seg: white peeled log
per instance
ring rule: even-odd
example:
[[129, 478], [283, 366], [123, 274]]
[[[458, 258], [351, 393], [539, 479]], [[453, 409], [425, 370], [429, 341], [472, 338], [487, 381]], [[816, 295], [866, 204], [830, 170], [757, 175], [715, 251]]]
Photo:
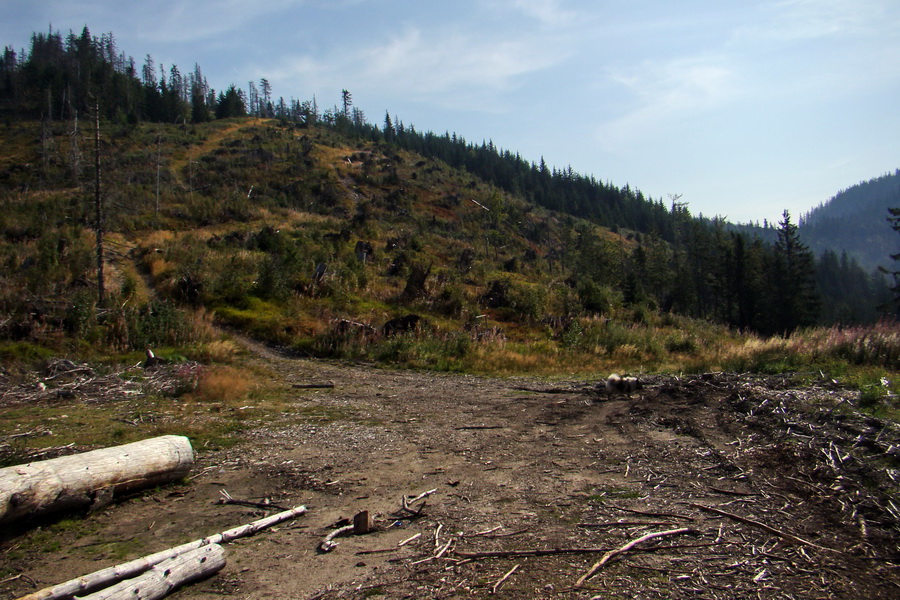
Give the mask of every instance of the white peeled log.
[[219, 544], [212, 544], [200, 548], [194, 549], [161, 562], [135, 578], [125, 580], [87, 596], [77, 596], [76, 600], [156, 600], [164, 597], [177, 588], [192, 582], [208, 577], [222, 569], [225, 565], [224, 549]]
[[209, 545], [226, 543], [242, 537], [249, 536], [282, 522], [304, 514], [308, 510], [302, 505], [286, 511], [200, 539], [196, 540], [124, 563], [105, 568], [29, 594], [17, 600], [67, 600], [77, 595], [87, 593], [136, 576], [157, 564], [198, 548], [205, 547]]
[[14, 466], [0, 469], [0, 524], [48, 513], [88, 507], [95, 503], [111, 500], [114, 496], [174, 481], [184, 477], [189, 473], [194, 461], [194, 454], [189, 439], [183, 436], [167, 435], [119, 446], [101, 449], [79, 454]]

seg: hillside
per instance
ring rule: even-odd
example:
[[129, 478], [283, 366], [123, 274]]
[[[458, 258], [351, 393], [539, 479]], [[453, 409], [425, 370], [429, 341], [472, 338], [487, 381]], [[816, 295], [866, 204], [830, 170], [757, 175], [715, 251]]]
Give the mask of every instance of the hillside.
[[[168, 434], [186, 435], [195, 451], [195, 470], [179, 482], [124, 495], [108, 487], [95, 491], [89, 511], [18, 519], [0, 530], [0, 595], [13, 597], [253, 520], [269, 510], [304, 504], [306, 514], [228, 546], [225, 570], [176, 592], [180, 598], [584, 598], [599, 595], [626, 598], [894, 598], [900, 583], [900, 401], [900, 322], [882, 318], [893, 297], [885, 280], [830, 252], [816, 259], [787, 215], [767, 240], [594, 178], [529, 162], [512, 152], [414, 128], [388, 116], [375, 126], [348, 102], [320, 111], [315, 102], [249, 101], [234, 86], [216, 95], [198, 69], [185, 78], [137, 72], [108, 36], [92, 38], [86, 28], [81, 35], [36, 34], [30, 55], [4, 53], [0, 65], [0, 468]], [[364, 534], [335, 538], [333, 551], [316, 550], [327, 535], [366, 510], [376, 527]]]
[[0, 336], [18, 356], [51, 351], [136, 353], [150, 346], [184, 348], [214, 339], [214, 327], [227, 326], [308, 355], [368, 359], [451, 369], [491, 368], [490, 352], [504, 368], [577, 368], [599, 360], [631, 366], [718, 362], [700, 351], [747, 330], [771, 337], [815, 325], [876, 323], [891, 298], [886, 283], [850, 262], [813, 259], [790, 219], [778, 225], [774, 244], [728, 230], [723, 222], [696, 219], [681, 204], [667, 207], [635, 190], [528, 161], [489, 142], [475, 145], [454, 135], [420, 131], [386, 115], [383, 127], [370, 124], [344, 93], [341, 105], [320, 111], [315, 102], [250, 100], [234, 86], [216, 95], [198, 69], [183, 77], [176, 68], [157, 82], [151, 69], [139, 80], [133, 63], [116, 51], [111, 35], [93, 39], [86, 28], [81, 35], [35, 34], [30, 54], [4, 53], [0, 81], [3, 154], [0, 158], [0, 252], [9, 277], [0, 294]]
[[889, 257], [897, 252], [897, 235], [887, 222], [888, 209], [900, 206], [900, 169], [893, 173], [860, 183], [840, 192], [826, 202], [812, 210], [801, 220], [800, 233], [803, 240], [817, 255], [827, 250], [833, 250], [839, 255], [844, 251], [869, 271], [881, 267], [892, 267]]

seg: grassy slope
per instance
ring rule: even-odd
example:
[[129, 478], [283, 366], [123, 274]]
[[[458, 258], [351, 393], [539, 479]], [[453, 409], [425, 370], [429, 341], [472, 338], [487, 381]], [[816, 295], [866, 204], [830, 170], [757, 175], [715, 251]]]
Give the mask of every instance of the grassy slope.
[[[73, 137], [70, 124], [52, 124], [54, 138], [41, 147], [39, 123], [9, 124], [0, 132], [8, 149], [0, 160], [2, 261], [11, 279], [1, 298], [7, 315], [0, 336], [15, 343], [4, 345], [7, 358], [34, 352], [28, 343], [68, 353], [117, 353], [170, 345], [187, 354], [217, 338], [211, 320], [306, 353], [391, 362], [422, 367], [485, 372], [595, 375], [612, 370], [807, 369], [814, 365], [837, 368], [849, 359], [881, 369], [896, 365], [895, 347], [886, 342], [867, 355], [873, 331], [842, 340], [842, 350], [812, 349], [795, 340], [761, 340], [703, 323], [624, 304], [619, 290], [603, 288], [603, 314], [589, 313], [570, 283], [571, 265], [577, 258], [577, 235], [593, 237], [614, 269], [634, 246], [625, 235], [528, 205], [446, 165], [384, 146], [343, 138], [330, 130], [298, 128], [274, 121], [239, 119], [185, 127], [103, 125], [103, 190], [108, 209], [107, 288], [113, 297], [107, 307], [95, 307], [91, 177], [92, 147], [89, 131]], [[424, 319], [418, 333], [382, 337], [378, 332], [388, 320], [410, 313]], [[418, 268], [428, 273], [423, 294], [405, 294], [411, 273]], [[358, 241], [372, 245], [364, 263], [356, 255]], [[157, 213], [157, 135], [159, 142], [159, 209]], [[316, 266], [325, 265], [324, 277], [316, 279]], [[77, 146], [81, 170], [72, 168]], [[893, 330], [877, 333], [879, 341], [894, 334]]]

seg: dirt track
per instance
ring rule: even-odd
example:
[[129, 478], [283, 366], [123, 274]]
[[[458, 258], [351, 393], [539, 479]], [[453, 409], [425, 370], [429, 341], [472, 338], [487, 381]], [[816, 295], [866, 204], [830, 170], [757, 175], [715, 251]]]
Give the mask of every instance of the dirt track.
[[[130, 558], [252, 521], [263, 512], [216, 502], [224, 488], [235, 498], [309, 507], [308, 514], [274, 529], [226, 546], [228, 566], [215, 577], [176, 592], [179, 598], [486, 598], [500, 579], [516, 567], [494, 596], [505, 598], [900, 598], [900, 530], [898, 492], [900, 432], [896, 426], [859, 416], [847, 407], [856, 394], [833, 385], [793, 388], [786, 380], [714, 375], [696, 379], [650, 378], [638, 394], [608, 398], [583, 382], [542, 382], [400, 372], [287, 358], [258, 347], [257, 357], [273, 376], [291, 383], [334, 381], [334, 389], [296, 390], [295, 411], [322, 416], [317, 422], [284, 413], [282, 425], [251, 431], [245, 443], [226, 451], [201, 453], [196, 476], [189, 483], [122, 502], [95, 514], [90, 534], [60, 533], [60, 550], [36, 556], [16, 554], [17, 538], [0, 542], [0, 565], [24, 575], [0, 585], [0, 598], [10, 598]], [[315, 547], [339, 521], [365, 509], [376, 514], [377, 532], [337, 539], [338, 547], [325, 555]], [[691, 530], [648, 541], [611, 560], [579, 590], [572, 586], [604, 553], [646, 534], [682, 528]], [[396, 518], [402, 497], [433, 490], [418, 518]], [[559, 550], [560, 552], [467, 559], [467, 552]], [[87, 550], [112, 541], [132, 542], [126, 557]]]

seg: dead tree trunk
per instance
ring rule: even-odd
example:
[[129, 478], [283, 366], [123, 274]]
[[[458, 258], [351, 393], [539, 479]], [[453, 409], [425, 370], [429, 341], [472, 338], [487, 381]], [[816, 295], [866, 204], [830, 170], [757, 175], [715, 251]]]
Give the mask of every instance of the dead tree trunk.
[[168, 435], [120, 446], [0, 469], [0, 523], [52, 512], [88, 507], [110, 501], [115, 495], [174, 481], [187, 475], [195, 458], [190, 442], [185, 436]]
[[143, 600], [155, 600], [165, 597], [175, 589], [188, 583], [208, 577], [225, 567], [224, 550], [219, 544], [212, 544], [179, 555], [159, 563], [137, 577], [125, 580], [107, 588], [86, 596], [79, 596], [77, 600], [132, 600], [136, 598]]
[[196, 540], [124, 563], [105, 568], [32, 593], [22, 597], [17, 600], [68, 600], [75, 596], [96, 590], [128, 578], [135, 577], [153, 566], [192, 550], [214, 544], [226, 543], [239, 538], [252, 535], [276, 524], [306, 513], [306, 507], [301, 505], [290, 510], [263, 518], [258, 520], [202, 539]]
[[105, 301], [104, 251], [104, 219], [101, 189], [100, 134], [100, 123], [99, 100], [95, 100], [95, 201], [96, 223], [96, 240], [98, 291], [98, 306], [102, 307]]

